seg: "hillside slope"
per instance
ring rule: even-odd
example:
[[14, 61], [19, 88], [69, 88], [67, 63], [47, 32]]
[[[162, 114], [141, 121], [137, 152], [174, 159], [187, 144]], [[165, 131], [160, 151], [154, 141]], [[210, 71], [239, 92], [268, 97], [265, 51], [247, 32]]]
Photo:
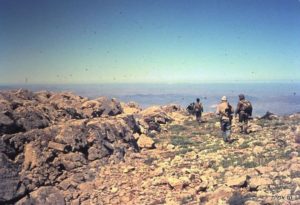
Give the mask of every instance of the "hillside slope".
[[173, 105], [158, 107], [151, 107], [143, 110], [135, 103], [119, 103], [115, 99], [99, 98], [92, 100], [69, 93], [40, 92], [36, 93], [25, 90], [0, 92], [0, 135], [0, 203], [7, 204], [204, 204], [300, 204], [300, 114], [285, 116], [270, 116], [266, 119], [255, 118], [250, 122], [248, 135], [240, 135], [237, 123], [233, 123], [232, 144], [224, 143], [221, 137], [218, 119], [211, 113], [205, 113], [203, 118], [204, 122], [199, 124], [179, 106]]

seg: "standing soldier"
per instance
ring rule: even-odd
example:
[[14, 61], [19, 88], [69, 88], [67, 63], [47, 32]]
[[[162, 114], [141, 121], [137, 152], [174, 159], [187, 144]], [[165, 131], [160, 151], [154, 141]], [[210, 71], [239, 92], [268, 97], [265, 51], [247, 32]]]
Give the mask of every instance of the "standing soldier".
[[194, 109], [197, 123], [198, 122], [199, 123], [201, 123], [201, 116], [203, 111], [203, 107], [201, 103], [200, 104], [200, 99], [198, 98], [197, 97], [196, 102], [194, 105]]
[[248, 123], [249, 118], [252, 116], [252, 111], [253, 109], [251, 103], [247, 100], [245, 98], [244, 94], [240, 94], [239, 97], [239, 101], [237, 105], [237, 107], [235, 111], [235, 117], [236, 117], [238, 113], [239, 117], [239, 121], [241, 130], [241, 133], [247, 133], [247, 129]]
[[227, 101], [226, 95], [221, 98], [221, 102], [217, 107], [216, 114], [219, 115], [220, 119], [221, 128], [222, 134], [222, 136], [225, 142], [229, 142], [230, 141], [231, 127], [232, 116], [234, 111], [232, 107]]

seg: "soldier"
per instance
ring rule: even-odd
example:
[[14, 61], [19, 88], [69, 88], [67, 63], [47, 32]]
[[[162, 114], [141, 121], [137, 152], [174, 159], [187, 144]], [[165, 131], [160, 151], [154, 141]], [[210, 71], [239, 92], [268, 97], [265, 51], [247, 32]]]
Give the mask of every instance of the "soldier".
[[193, 102], [189, 104], [186, 109], [187, 111], [190, 115], [194, 115], [195, 114], [194, 110], [195, 102]]
[[198, 98], [197, 97], [196, 102], [194, 105], [194, 109], [197, 123], [198, 122], [199, 123], [201, 123], [201, 116], [203, 111], [203, 107], [201, 103], [200, 104], [200, 99]]
[[221, 102], [217, 107], [216, 114], [219, 115], [220, 119], [221, 128], [223, 140], [226, 142], [230, 142], [231, 126], [232, 116], [234, 111], [232, 107], [227, 101], [226, 95], [221, 98]]
[[239, 122], [241, 130], [240, 132], [243, 133], [247, 134], [248, 121], [249, 119], [252, 115], [252, 108], [253, 110], [251, 103], [247, 100], [245, 98], [244, 94], [240, 94], [239, 97], [239, 101], [237, 105], [237, 107], [235, 111], [235, 117], [236, 117], [238, 113], [239, 117]]

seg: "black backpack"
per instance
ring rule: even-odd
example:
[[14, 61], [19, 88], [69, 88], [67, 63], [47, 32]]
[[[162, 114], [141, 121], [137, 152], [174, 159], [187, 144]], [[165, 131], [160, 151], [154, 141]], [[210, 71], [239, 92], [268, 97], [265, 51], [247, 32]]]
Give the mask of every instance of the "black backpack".
[[225, 113], [227, 117], [231, 118], [233, 113], [232, 111], [232, 107], [228, 102], [228, 105], [226, 109], [225, 108]]
[[241, 103], [242, 104], [241, 111], [243, 111], [249, 115], [251, 116], [252, 114], [252, 109], [253, 111], [252, 104], [247, 100], [242, 100]]
[[189, 114], [194, 114], [194, 107], [195, 103], [193, 103], [195, 102], [191, 103], [187, 106], [186, 110], [187, 110]]

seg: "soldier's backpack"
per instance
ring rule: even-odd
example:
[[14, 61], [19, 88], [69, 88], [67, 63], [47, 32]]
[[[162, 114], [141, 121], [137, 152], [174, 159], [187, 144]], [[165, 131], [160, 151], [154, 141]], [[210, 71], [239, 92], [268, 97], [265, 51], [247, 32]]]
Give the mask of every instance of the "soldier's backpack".
[[247, 100], [242, 100], [241, 102], [242, 104], [241, 111], [243, 111], [249, 115], [250, 116], [252, 116], [252, 109], [253, 111], [252, 104]]
[[195, 103], [193, 103], [195, 102], [191, 103], [187, 106], [186, 111], [187, 109], [188, 113], [193, 115], [194, 113], [194, 107]]
[[228, 105], [226, 109], [225, 108], [225, 112], [227, 116], [227, 118], [228, 116], [231, 121], [232, 117], [232, 113], [233, 114], [232, 110], [232, 106], [228, 103]]

